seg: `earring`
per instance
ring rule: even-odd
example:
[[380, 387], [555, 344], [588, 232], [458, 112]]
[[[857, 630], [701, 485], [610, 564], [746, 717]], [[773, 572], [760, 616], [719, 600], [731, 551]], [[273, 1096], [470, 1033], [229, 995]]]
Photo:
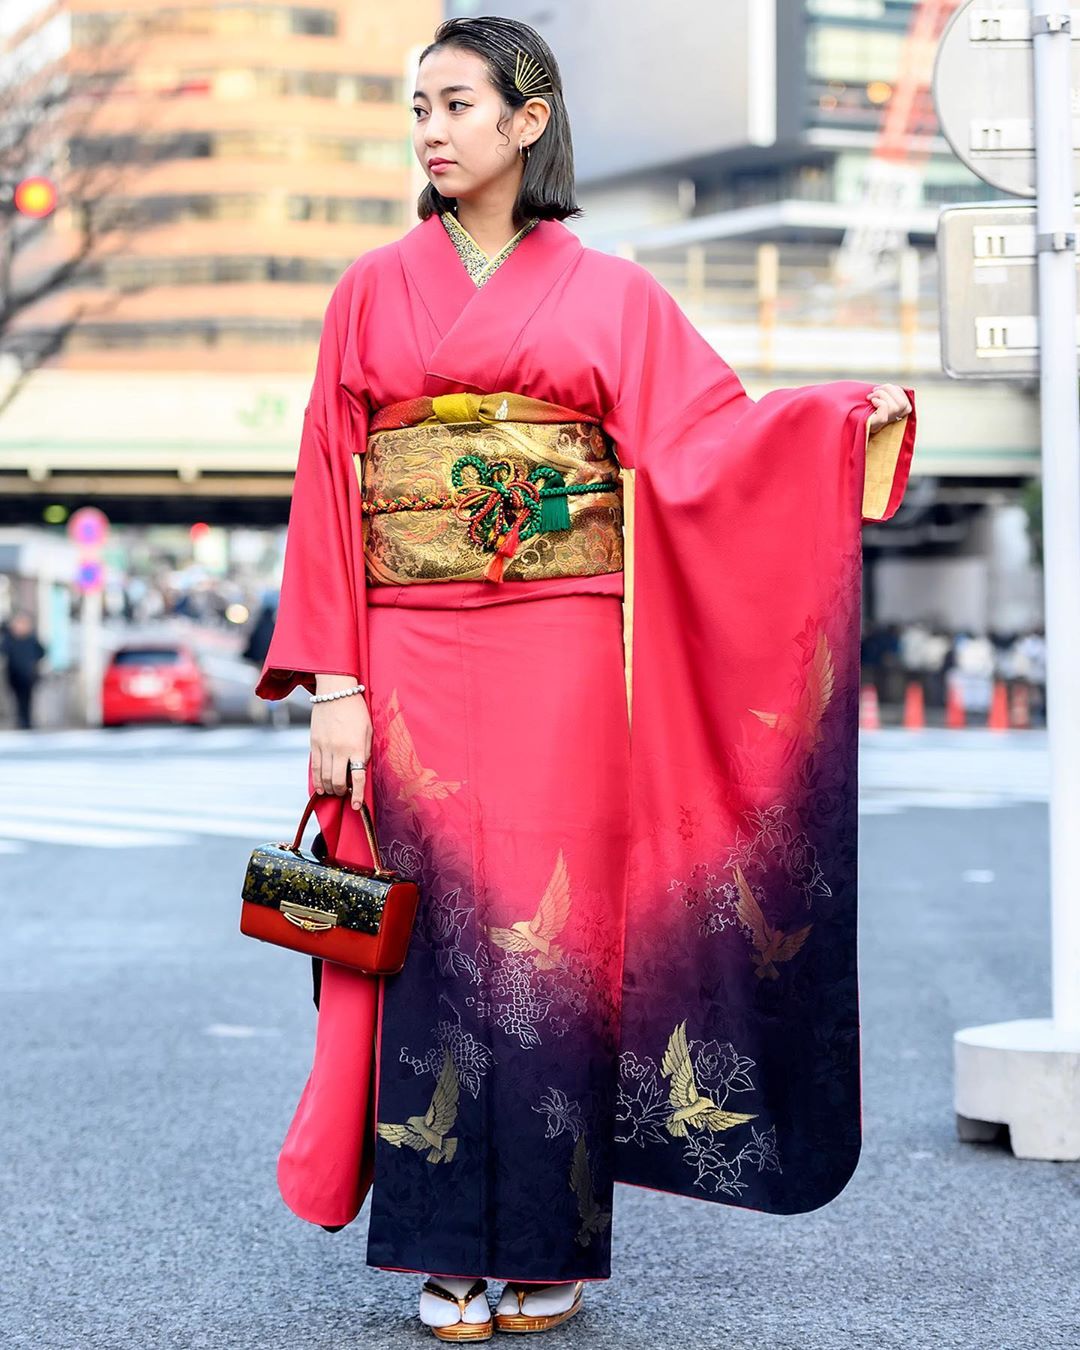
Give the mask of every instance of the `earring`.
[[523, 140], [519, 144], [519, 152], [522, 156], [523, 161], [527, 162], [530, 148]]

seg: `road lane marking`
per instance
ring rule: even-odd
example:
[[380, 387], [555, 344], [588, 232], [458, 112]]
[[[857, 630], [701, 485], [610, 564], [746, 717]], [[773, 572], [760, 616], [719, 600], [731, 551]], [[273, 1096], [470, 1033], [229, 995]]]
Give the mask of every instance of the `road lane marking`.
[[123, 829], [92, 828], [88, 826], [67, 825], [61, 820], [51, 823], [28, 821], [6, 821], [3, 827], [5, 838], [65, 845], [110, 848], [155, 847], [174, 847], [191, 842], [181, 834]]
[[170, 826], [173, 831], [239, 837], [261, 838], [268, 833], [275, 833], [273, 822], [251, 816], [230, 821], [200, 815], [184, 814], [174, 811], [151, 812], [124, 808], [118, 821], [118, 813], [112, 809], [73, 806], [6, 804], [2, 806], [5, 834], [21, 836], [27, 822], [37, 821], [54, 829], [64, 822], [71, 821], [83, 824], [110, 826], [113, 822], [155, 830], [162, 826]]

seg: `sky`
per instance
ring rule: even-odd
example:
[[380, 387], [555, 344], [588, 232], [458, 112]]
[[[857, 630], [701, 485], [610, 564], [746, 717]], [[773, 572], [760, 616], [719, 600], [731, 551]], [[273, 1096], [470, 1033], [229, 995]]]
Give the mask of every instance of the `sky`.
[[6, 36], [18, 29], [25, 22], [37, 12], [47, 7], [51, 0], [0, 0], [0, 36]]

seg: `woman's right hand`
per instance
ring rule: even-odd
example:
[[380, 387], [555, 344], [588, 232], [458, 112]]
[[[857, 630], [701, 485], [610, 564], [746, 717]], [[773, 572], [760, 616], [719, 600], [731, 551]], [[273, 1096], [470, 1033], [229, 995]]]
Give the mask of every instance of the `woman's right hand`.
[[[370, 760], [372, 740], [372, 726], [369, 712], [363, 693], [350, 696], [312, 705], [310, 736], [311, 764], [314, 787], [317, 792], [338, 795], [346, 794], [349, 760]], [[334, 692], [338, 689], [352, 687], [357, 681], [347, 676], [317, 675], [316, 682], [318, 694]], [[364, 796], [366, 770], [353, 770], [351, 804], [354, 809], [359, 809]]]

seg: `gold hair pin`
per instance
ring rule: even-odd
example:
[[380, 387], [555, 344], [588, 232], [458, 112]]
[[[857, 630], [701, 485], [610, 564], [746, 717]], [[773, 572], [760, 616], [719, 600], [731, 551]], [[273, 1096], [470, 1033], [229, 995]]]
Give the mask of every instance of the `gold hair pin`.
[[553, 93], [554, 89], [550, 84], [546, 73], [540, 63], [517, 47], [517, 56], [514, 80], [514, 85], [524, 96], [529, 97], [545, 93]]

